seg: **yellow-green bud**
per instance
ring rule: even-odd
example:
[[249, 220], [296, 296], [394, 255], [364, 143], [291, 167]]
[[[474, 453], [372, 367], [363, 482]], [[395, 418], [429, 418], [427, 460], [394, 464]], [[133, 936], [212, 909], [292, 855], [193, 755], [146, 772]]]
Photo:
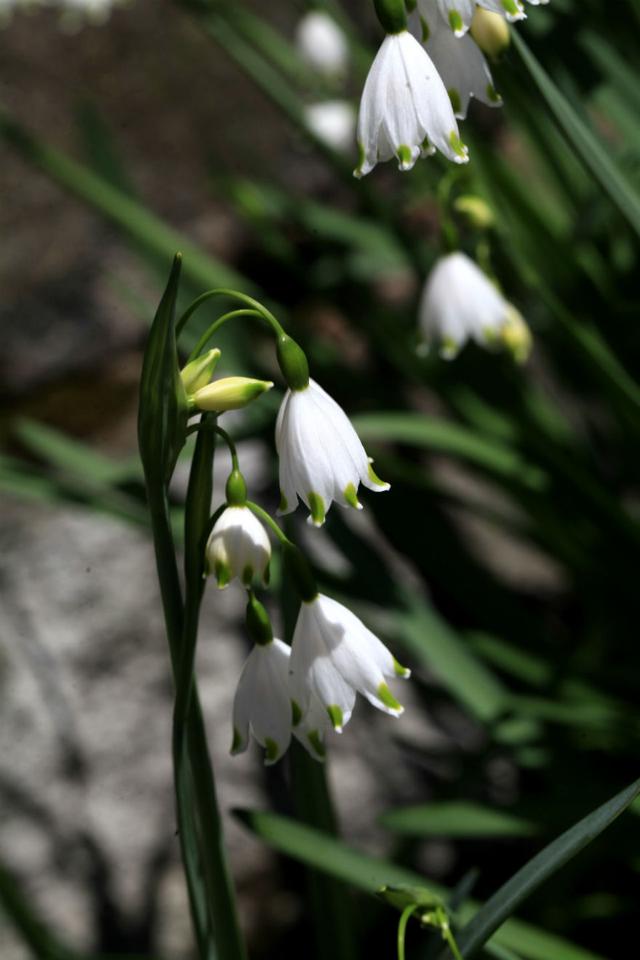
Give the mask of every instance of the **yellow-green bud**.
[[470, 31], [473, 38], [482, 51], [488, 56], [494, 58], [498, 57], [510, 44], [510, 29], [506, 20], [500, 15], [477, 6], [471, 24]]
[[529, 358], [533, 342], [531, 332], [523, 317], [515, 307], [510, 306], [509, 314], [500, 331], [500, 339], [503, 345], [512, 355], [516, 362], [522, 364]]
[[269, 381], [263, 381], [244, 377], [234, 376], [221, 379], [208, 384], [196, 392], [190, 399], [192, 405], [203, 411], [220, 412], [241, 408], [245, 406], [273, 387], [273, 383]]
[[455, 210], [465, 218], [471, 226], [477, 229], [484, 230], [491, 228], [495, 224], [495, 219], [493, 211], [489, 205], [481, 198], [473, 195], [462, 195], [455, 200], [453, 205]]
[[214, 348], [190, 362], [181, 370], [180, 375], [187, 395], [192, 395], [208, 384], [219, 359], [221, 355], [221, 350]]

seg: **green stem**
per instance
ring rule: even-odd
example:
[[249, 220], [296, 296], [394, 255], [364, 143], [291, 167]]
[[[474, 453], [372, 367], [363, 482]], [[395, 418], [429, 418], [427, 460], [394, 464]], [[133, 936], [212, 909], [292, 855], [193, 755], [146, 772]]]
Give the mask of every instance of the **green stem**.
[[217, 424], [214, 431], [221, 437], [228, 447], [231, 456], [232, 464], [232, 470], [239, 470], [239, 465], [236, 445], [230, 435], [222, 428]]
[[257, 504], [251, 501], [247, 501], [246, 506], [260, 519], [269, 527], [278, 539], [281, 544], [292, 547], [296, 547], [290, 539], [289, 539], [269, 513]]
[[402, 912], [398, 927], [397, 942], [398, 960], [405, 960], [405, 945], [406, 927], [409, 919], [416, 910], [418, 905], [414, 903], [415, 904], [409, 904]]
[[239, 927], [235, 899], [224, 848], [214, 777], [202, 717], [196, 709], [200, 722], [193, 724], [189, 723], [194, 686], [193, 674], [201, 600], [204, 592], [204, 558], [210, 520], [216, 426], [214, 420], [205, 416], [197, 439], [191, 467], [185, 513], [185, 610], [180, 658], [176, 687], [173, 734], [174, 763], [180, 772], [185, 766], [185, 733], [191, 759], [191, 768], [198, 805], [198, 820], [200, 831], [200, 844], [214, 935], [220, 960], [243, 960], [245, 951]]
[[234, 310], [222, 315], [208, 327], [199, 339], [189, 355], [187, 363], [198, 357], [202, 352], [209, 341], [222, 326], [229, 320], [237, 317], [252, 316], [262, 318], [262, 314], [255, 310], [247, 308]]
[[195, 311], [202, 305], [210, 299], [221, 296], [237, 300], [251, 308], [272, 326], [277, 335], [282, 335], [284, 330], [272, 313], [258, 301], [252, 297], [239, 291], [221, 287], [206, 291], [193, 301], [176, 323], [176, 338], [180, 335], [186, 324]]

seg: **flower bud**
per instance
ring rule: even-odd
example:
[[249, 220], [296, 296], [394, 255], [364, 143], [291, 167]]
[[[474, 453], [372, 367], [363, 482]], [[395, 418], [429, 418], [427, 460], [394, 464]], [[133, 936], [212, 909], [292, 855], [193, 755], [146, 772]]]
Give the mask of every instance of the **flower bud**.
[[496, 58], [510, 45], [510, 29], [508, 23], [501, 15], [477, 6], [472, 21], [470, 30], [473, 38], [481, 50], [490, 57]]
[[222, 412], [234, 409], [242, 408], [273, 387], [273, 383], [269, 381], [263, 381], [245, 377], [233, 376], [210, 383], [199, 390], [190, 398], [192, 405], [203, 411]]
[[464, 195], [457, 198], [453, 204], [454, 209], [466, 219], [470, 226], [480, 230], [485, 230], [490, 228], [495, 224], [495, 219], [493, 211], [489, 205], [479, 197], [471, 195]]
[[219, 359], [221, 355], [221, 350], [214, 348], [190, 362], [181, 370], [180, 375], [186, 392], [189, 396], [194, 394], [208, 384]]
[[500, 339], [504, 348], [510, 352], [517, 363], [521, 364], [526, 362], [530, 354], [533, 342], [531, 332], [523, 317], [515, 307], [511, 306], [500, 332]]

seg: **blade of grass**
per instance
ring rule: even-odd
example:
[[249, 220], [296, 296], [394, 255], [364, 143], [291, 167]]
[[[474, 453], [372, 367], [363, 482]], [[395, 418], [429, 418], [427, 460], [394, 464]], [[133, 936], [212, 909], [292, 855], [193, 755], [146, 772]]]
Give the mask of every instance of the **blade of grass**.
[[[322, 832], [300, 824], [288, 818], [265, 812], [236, 810], [236, 815], [254, 832], [273, 848], [300, 861], [311, 865], [368, 893], [375, 893], [384, 885], [425, 887], [445, 900], [451, 892], [411, 870], [357, 851]], [[510, 919], [494, 934], [495, 944], [508, 950], [513, 950], [528, 960], [598, 960], [604, 959], [593, 953], [570, 943], [560, 937], [518, 920]], [[469, 902], [459, 910], [459, 919], [465, 923], [478, 909], [477, 903]]]
[[457, 936], [458, 945], [463, 956], [470, 959], [515, 911], [521, 903], [556, 872], [606, 829], [633, 801], [640, 793], [640, 778], [585, 817], [546, 847], [513, 876], [491, 897]]

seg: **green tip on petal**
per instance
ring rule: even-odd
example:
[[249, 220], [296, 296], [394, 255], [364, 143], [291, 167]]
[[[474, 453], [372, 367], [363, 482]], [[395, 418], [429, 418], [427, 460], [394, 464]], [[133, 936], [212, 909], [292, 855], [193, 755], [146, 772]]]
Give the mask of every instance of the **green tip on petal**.
[[396, 155], [399, 162], [399, 168], [404, 171], [410, 169], [413, 165], [413, 158], [411, 148], [406, 145], [400, 145], [396, 151]]
[[378, 687], [377, 691], [380, 701], [390, 710], [398, 714], [402, 713], [404, 709], [401, 704], [397, 701], [386, 683], [382, 682]]
[[265, 740], [265, 764], [270, 765], [276, 762], [279, 756], [279, 748], [277, 743], [272, 739], [267, 737]]
[[236, 754], [243, 751], [245, 749], [246, 745], [238, 729], [234, 727], [233, 732], [231, 750], [230, 749], [231, 754]]
[[263, 583], [266, 586], [268, 586], [270, 582], [270, 565], [267, 561], [262, 577]]
[[426, 20], [422, 17], [420, 17], [421, 33], [421, 37], [423, 45], [428, 42], [430, 34], [430, 29], [428, 24]]
[[349, 483], [345, 488], [344, 493], [345, 500], [348, 505], [358, 510], [362, 510], [362, 506], [358, 500], [356, 487], [353, 483]]
[[373, 468], [371, 459], [368, 464], [367, 470], [367, 474], [370, 481], [381, 488], [382, 491], [386, 491], [390, 489], [390, 484], [382, 480], [378, 477]]
[[287, 499], [282, 491], [280, 493], [279, 512], [284, 513], [288, 507], [288, 503]]
[[250, 586], [253, 580], [254, 575], [254, 571], [252, 566], [248, 564], [244, 568], [242, 572], [242, 581], [245, 586]]
[[458, 35], [464, 32], [464, 26], [462, 18], [460, 14], [457, 10], [449, 10], [449, 22], [451, 29]]
[[394, 672], [396, 676], [403, 678], [409, 678], [411, 675], [411, 671], [407, 668], [402, 665], [393, 657], [393, 662]]
[[517, 16], [521, 13], [521, 9], [519, 4], [514, 0], [502, 0], [502, 6], [506, 13], [512, 16]]
[[363, 177], [363, 168], [365, 164], [366, 160], [366, 155], [364, 147], [362, 143], [358, 142], [357, 146], [358, 154], [358, 158], [357, 165], [353, 172], [354, 176], [359, 179]]
[[326, 709], [332, 724], [337, 733], [341, 733], [343, 726], [343, 713], [341, 708], [337, 705], [328, 705]]
[[321, 496], [313, 491], [308, 494], [308, 503], [313, 525], [320, 527], [325, 521], [326, 513], [324, 503]]
[[461, 98], [459, 92], [454, 88], [447, 90], [452, 107], [455, 114], [459, 114], [461, 111]]
[[294, 700], [291, 701], [292, 721], [292, 726], [297, 726], [300, 722], [302, 718], [302, 710], [299, 704]]
[[318, 730], [308, 731], [307, 738], [317, 759], [324, 760], [326, 753], [326, 749]]
[[217, 582], [218, 589], [224, 589], [229, 583], [231, 579], [231, 572], [229, 566], [222, 562], [216, 562], [214, 568], [214, 572]]
[[462, 159], [468, 159], [468, 149], [461, 139], [458, 133], [454, 129], [449, 136], [449, 143], [455, 154]]
[[451, 338], [444, 338], [441, 342], [439, 352], [440, 355], [443, 359], [450, 360], [454, 359], [457, 355], [459, 351], [459, 344]]
[[502, 104], [502, 97], [496, 90], [492, 84], [488, 84], [486, 89], [486, 93], [487, 97], [492, 103], [497, 104]]

